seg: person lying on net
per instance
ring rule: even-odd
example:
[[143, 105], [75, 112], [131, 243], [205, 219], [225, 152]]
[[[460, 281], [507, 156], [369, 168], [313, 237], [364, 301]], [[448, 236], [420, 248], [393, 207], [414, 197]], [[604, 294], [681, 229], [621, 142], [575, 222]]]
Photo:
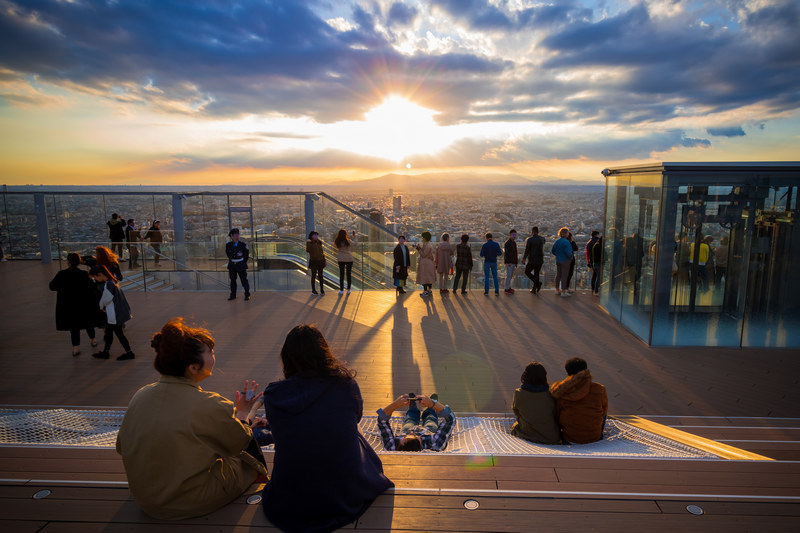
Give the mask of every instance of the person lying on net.
[[[450, 437], [455, 423], [455, 416], [449, 407], [438, 402], [438, 397], [435, 393], [430, 396], [416, 396], [412, 393], [402, 395], [386, 407], [378, 410], [378, 426], [380, 431], [384, 449], [388, 451], [419, 451], [424, 450], [441, 451], [445, 448]], [[395, 435], [392, 429], [390, 419], [392, 414], [395, 410], [406, 407], [407, 411], [399, 435]], [[420, 414], [420, 407], [424, 407], [424, 411]]]

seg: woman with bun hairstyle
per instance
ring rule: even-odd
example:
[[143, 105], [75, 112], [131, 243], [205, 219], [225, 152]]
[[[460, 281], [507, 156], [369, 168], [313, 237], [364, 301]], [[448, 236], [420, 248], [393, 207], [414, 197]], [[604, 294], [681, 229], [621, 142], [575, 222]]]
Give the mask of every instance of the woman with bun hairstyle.
[[298, 325], [289, 332], [281, 351], [284, 379], [269, 384], [263, 395], [266, 418], [269, 422], [275, 447], [272, 477], [263, 492], [263, 504], [266, 517], [277, 527], [286, 532], [329, 532], [351, 523], [364, 513], [377, 496], [394, 485], [384, 474], [381, 460], [359, 431], [358, 424], [362, 417], [363, 401], [354, 373], [332, 354], [321, 332], [314, 326]]
[[215, 365], [214, 340], [209, 331], [186, 325], [182, 318], [174, 318], [152, 337], [151, 345], [155, 351], [154, 367], [161, 375], [159, 381], [141, 388], [130, 401], [116, 441], [116, 450], [121, 455], [133, 498], [146, 514], [159, 519], [186, 519], [211, 513], [237, 498], [254, 482], [268, 480], [263, 455], [253, 439], [247, 416], [260, 395], [257, 382], [244, 381], [244, 394], [236, 390], [234, 403], [214, 392], [203, 390], [198, 383], [212, 374]]
[[116, 335], [125, 351], [117, 360], [125, 360], [134, 359], [135, 355], [131, 350], [129, 342], [124, 333], [123, 325], [132, 318], [130, 307], [121, 288], [117, 284], [114, 277], [105, 266], [95, 265], [89, 270], [89, 277], [102, 286], [99, 307], [105, 310], [106, 316], [106, 322], [104, 338], [104, 347], [102, 351], [91, 355], [99, 359], [109, 359], [110, 355], [109, 351], [112, 345], [114, 335]]

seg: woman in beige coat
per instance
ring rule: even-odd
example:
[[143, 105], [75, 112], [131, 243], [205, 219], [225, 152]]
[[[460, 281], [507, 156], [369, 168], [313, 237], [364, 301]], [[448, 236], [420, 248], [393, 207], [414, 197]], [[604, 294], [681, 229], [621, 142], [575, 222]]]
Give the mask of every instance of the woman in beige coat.
[[448, 276], [453, 273], [453, 256], [455, 251], [449, 240], [449, 234], [443, 233], [441, 237], [441, 242], [436, 247], [435, 265], [438, 278], [438, 282], [440, 289], [440, 293], [447, 293], [450, 291], [447, 288]]
[[202, 390], [197, 383], [211, 375], [215, 363], [213, 338], [207, 330], [186, 326], [181, 318], [170, 320], [153, 338], [151, 343], [156, 352], [154, 366], [161, 376], [158, 382], [143, 387], [132, 398], [119, 431], [116, 444], [117, 451], [122, 457], [131, 493], [144, 512], [157, 519], [184, 519], [208, 514], [237, 498], [254, 482], [268, 480], [263, 454], [254, 440], [247, 416], [255, 402], [261, 397], [256, 382], [245, 382], [245, 394], [235, 391], [235, 403], [215, 393]]
[[417, 284], [423, 285], [423, 291], [420, 296], [428, 296], [432, 294], [431, 289], [436, 277], [436, 270], [434, 258], [434, 250], [431, 242], [431, 233], [426, 231], [421, 234], [423, 242], [414, 246], [419, 251], [419, 258], [417, 268]]

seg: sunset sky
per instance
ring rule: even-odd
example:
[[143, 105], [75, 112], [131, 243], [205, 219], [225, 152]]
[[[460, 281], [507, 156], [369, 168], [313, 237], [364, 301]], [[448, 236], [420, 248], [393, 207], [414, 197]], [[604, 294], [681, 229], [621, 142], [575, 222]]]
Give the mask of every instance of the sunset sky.
[[135, 184], [154, 185], [271, 184], [302, 185], [378, 177], [386, 173], [486, 175], [602, 181], [602, 168], [656, 161], [760, 161], [800, 159], [800, 8], [799, 0], [689, 1], [368, 0], [184, 1], [161, 0], [0, 0], [0, 184]]

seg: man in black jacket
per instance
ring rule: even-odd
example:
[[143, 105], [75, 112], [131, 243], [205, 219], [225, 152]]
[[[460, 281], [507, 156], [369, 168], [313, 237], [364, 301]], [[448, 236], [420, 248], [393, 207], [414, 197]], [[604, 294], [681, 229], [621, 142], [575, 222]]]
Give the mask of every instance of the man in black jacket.
[[522, 260], [522, 264], [527, 264], [525, 270], [525, 274], [533, 283], [530, 293], [538, 293], [542, 286], [540, 279], [540, 271], [544, 261], [544, 255], [543, 248], [545, 241], [544, 237], [539, 236], [539, 230], [538, 226], [534, 226], [531, 231], [531, 236], [526, 240], [526, 244]]
[[602, 238], [597, 230], [591, 232], [591, 238], [586, 247], [586, 253], [587, 263], [592, 272], [591, 284], [592, 294], [597, 296], [599, 293], [599, 276], [601, 267], [602, 255]]

